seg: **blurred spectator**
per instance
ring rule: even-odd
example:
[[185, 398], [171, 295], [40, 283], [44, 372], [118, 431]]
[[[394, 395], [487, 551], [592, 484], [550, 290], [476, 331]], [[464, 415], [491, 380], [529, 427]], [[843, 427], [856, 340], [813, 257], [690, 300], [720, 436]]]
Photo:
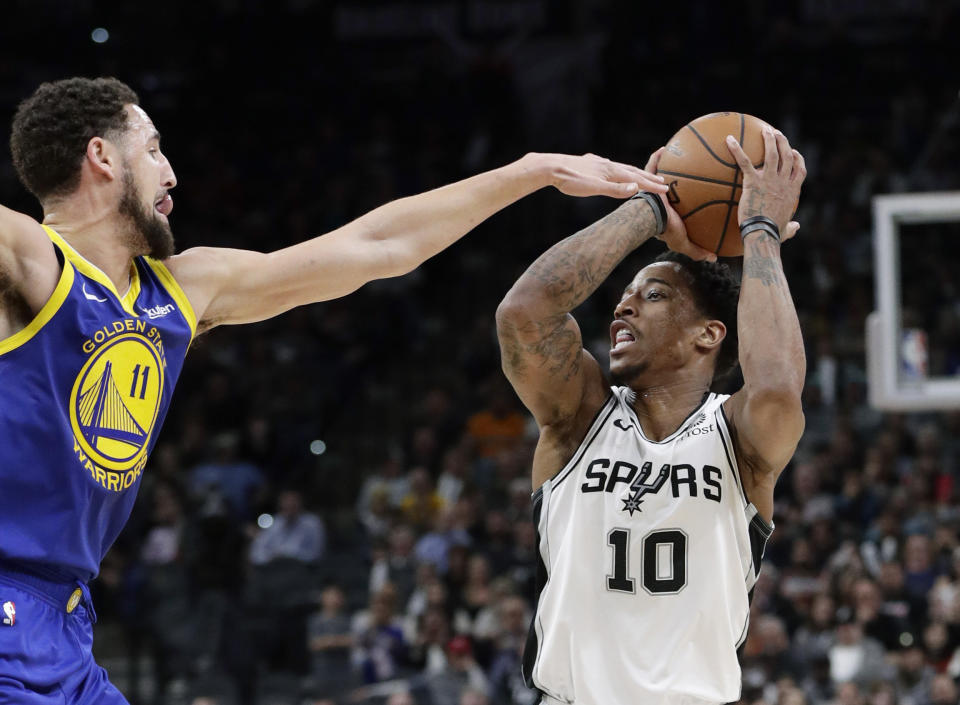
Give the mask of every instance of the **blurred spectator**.
[[803, 667], [808, 667], [813, 663], [828, 656], [830, 650], [835, 640], [835, 630], [834, 617], [836, 608], [834, 601], [829, 594], [821, 593], [814, 598], [807, 620], [796, 630], [793, 640], [794, 656]]
[[278, 499], [278, 512], [273, 518], [271, 524], [255, 535], [250, 547], [250, 561], [256, 565], [263, 565], [282, 558], [287, 558], [306, 563], [314, 563], [323, 556], [326, 546], [326, 530], [322, 520], [318, 515], [305, 511], [300, 491], [287, 489], [280, 492]]
[[190, 573], [194, 597], [196, 670], [201, 673], [209, 672], [216, 664], [225, 624], [243, 589], [246, 544], [239, 526], [233, 521], [225, 502], [219, 494], [210, 494], [198, 511], [199, 515], [189, 528], [184, 543], [184, 552]]
[[172, 484], [163, 483], [156, 486], [153, 497], [152, 526], [148, 532], [142, 549], [143, 581], [140, 598], [149, 608], [146, 612], [146, 634], [149, 639], [158, 694], [165, 694], [174, 679], [181, 678], [188, 673], [194, 651], [195, 625], [192, 620], [188, 576], [183, 554], [182, 543], [186, 530], [183, 503]]
[[931, 682], [930, 688], [929, 701], [930, 705], [956, 705], [958, 701], [958, 691], [956, 681], [943, 673], [934, 677]]
[[426, 469], [418, 466], [409, 472], [409, 490], [401, 501], [400, 506], [404, 520], [411, 524], [416, 530], [421, 531], [431, 526], [443, 508], [443, 500], [434, 489], [430, 476]]
[[922, 635], [923, 647], [928, 664], [938, 673], [945, 673], [953, 653], [950, 636], [946, 626], [943, 622], [931, 621], [924, 629]]
[[390, 532], [386, 552], [381, 549], [376, 551], [370, 573], [369, 587], [370, 595], [379, 592], [389, 583], [397, 593], [399, 603], [405, 605], [413, 592], [416, 582], [416, 573], [417, 569], [413, 554], [415, 535], [412, 529], [404, 524], [398, 524]]
[[895, 687], [889, 682], [876, 683], [871, 690], [868, 700], [868, 705], [897, 705], [897, 696]]
[[840, 607], [837, 612], [836, 640], [829, 650], [830, 670], [832, 679], [838, 684], [854, 683], [868, 687], [892, 675], [885, 658], [885, 653], [881, 644], [875, 640], [864, 635], [863, 629], [850, 607]]
[[409, 478], [402, 474], [402, 462], [397, 452], [391, 452], [383, 461], [375, 473], [368, 475], [360, 488], [356, 506], [357, 514], [366, 525], [367, 517], [370, 513], [374, 495], [386, 494], [388, 506], [392, 508], [399, 508], [403, 499], [409, 492]]
[[896, 683], [899, 705], [923, 705], [926, 701], [932, 681], [935, 675], [933, 669], [926, 663], [923, 651], [918, 640], [913, 635], [907, 634], [904, 647], [896, 656]]
[[346, 601], [342, 590], [336, 586], [328, 586], [321, 594], [321, 610], [310, 617], [307, 625], [308, 647], [312, 655], [311, 675], [317, 688], [322, 691], [331, 691], [350, 685], [351, 660], [350, 656], [354, 641], [354, 635], [351, 630], [351, 618], [345, 609]]
[[431, 530], [423, 534], [416, 544], [414, 550], [417, 560], [423, 563], [428, 563], [434, 566], [439, 574], [447, 574], [449, 567], [449, 551], [452, 546], [469, 546], [472, 541], [470, 535], [465, 531], [455, 528], [457, 507], [451, 506], [443, 509], [437, 513]]
[[461, 694], [466, 690], [477, 691], [484, 698], [489, 697], [490, 687], [486, 676], [473, 658], [471, 643], [466, 636], [456, 636], [446, 644], [446, 662], [443, 667], [427, 674], [427, 681], [433, 705], [460, 705]]
[[476, 457], [482, 459], [494, 458], [501, 449], [508, 448], [523, 439], [526, 426], [526, 415], [517, 410], [512, 392], [502, 379], [498, 378], [492, 383], [487, 396], [488, 401], [486, 408], [473, 414], [467, 419], [466, 430]]
[[469, 616], [474, 625], [479, 612], [490, 604], [492, 600], [492, 591], [490, 583], [490, 569], [489, 562], [484, 555], [476, 554], [469, 556], [466, 582], [461, 591], [461, 604]]
[[771, 615], [764, 615], [750, 628], [742, 653], [742, 662], [744, 670], [750, 669], [752, 678], [756, 679], [762, 677], [763, 681], [772, 682], [784, 676], [792, 676], [795, 668], [789, 648], [790, 643], [783, 620]]
[[144, 563], [148, 565], [166, 565], [181, 559], [181, 546], [185, 525], [182, 503], [172, 485], [162, 484], [156, 487], [154, 494], [153, 525], [149, 530], [144, 541], [141, 556]]
[[389, 695], [386, 700], [386, 705], [418, 705], [412, 694], [409, 690], [402, 690], [400, 691], [394, 692]]
[[926, 610], [924, 597], [913, 597], [905, 590], [905, 578], [902, 566], [898, 561], [892, 560], [882, 564], [878, 580], [883, 599], [883, 613], [895, 619], [900, 624], [908, 624], [912, 630], [921, 621]]
[[483, 692], [470, 687], [468, 687], [463, 690], [457, 705], [488, 705], [490, 701], [487, 695]]
[[436, 491], [446, 507], [450, 507], [456, 503], [464, 489], [467, 479], [469, 467], [468, 462], [468, 455], [461, 446], [453, 446], [444, 453], [441, 472], [438, 478]]
[[502, 598], [497, 605], [497, 621], [496, 630], [491, 634], [492, 648], [491, 664], [488, 671], [494, 698], [497, 702], [513, 705], [533, 705], [537, 700], [537, 694], [525, 687], [521, 674], [522, 655], [530, 624], [531, 615], [524, 600], [520, 596], [509, 595]]
[[837, 688], [837, 694], [834, 701], [835, 705], [864, 705], [864, 697], [860, 688], [856, 683], [850, 682], [843, 682]]
[[932, 587], [936, 576], [932, 558], [931, 541], [929, 536], [918, 534], [908, 536], [904, 546], [904, 586], [907, 593], [916, 599], [923, 599]]
[[854, 616], [863, 628], [865, 634], [877, 640], [887, 649], [895, 649], [900, 642], [900, 634], [909, 628], [909, 623], [905, 620], [886, 613], [883, 609], [883, 597], [877, 584], [868, 578], [860, 578], [853, 585], [853, 608]]
[[447, 612], [442, 606], [435, 604], [430, 606], [418, 617], [414, 632], [410, 654], [411, 663], [427, 672], [432, 673], [443, 669], [446, 663], [445, 647], [450, 639], [451, 633], [450, 622]]
[[239, 441], [237, 434], [233, 432], [224, 432], [213, 438], [211, 445], [212, 457], [208, 462], [195, 466], [190, 472], [191, 491], [200, 498], [211, 492], [219, 492], [226, 500], [235, 516], [242, 519], [249, 518], [252, 495], [265, 484], [262, 472], [251, 463], [238, 459], [236, 453]]
[[364, 512], [358, 516], [370, 539], [374, 542], [385, 540], [395, 519], [395, 508], [391, 506], [389, 489], [385, 486], [377, 485], [371, 492]]
[[386, 585], [377, 592], [372, 594], [368, 610], [360, 613], [353, 619], [352, 630], [354, 636], [353, 663], [360, 673], [364, 683], [374, 683], [391, 679], [403, 675], [403, 669], [408, 661], [408, 646], [404, 638], [402, 623], [395, 615], [396, 594], [392, 586]]

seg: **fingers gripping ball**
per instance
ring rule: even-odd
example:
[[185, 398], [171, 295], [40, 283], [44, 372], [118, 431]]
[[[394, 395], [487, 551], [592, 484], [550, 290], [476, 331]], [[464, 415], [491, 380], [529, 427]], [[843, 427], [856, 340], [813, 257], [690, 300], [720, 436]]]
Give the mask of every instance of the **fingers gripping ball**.
[[684, 221], [689, 239], [704, 248], [721, 256], [738, 256], [743, 254], [743, 246], [739, 231], [737, 208], [742, 191], [743, 175], [726, 145], [726, 135], [734, 135], [755, 167], [761, 168], [764, 155], [762, 130], [768, 124], [750, 115], [734, 112], [718, 112], [697, 118], [678, 131], [666, 145], [659, 162], [658, 173], [664, 177], [669, 187], [668, 200]]

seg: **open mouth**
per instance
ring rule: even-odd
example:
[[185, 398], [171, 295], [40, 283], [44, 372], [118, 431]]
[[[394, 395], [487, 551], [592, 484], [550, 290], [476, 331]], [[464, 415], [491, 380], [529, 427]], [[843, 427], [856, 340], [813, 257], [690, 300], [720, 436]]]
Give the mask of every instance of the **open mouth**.
[[636, 340], [636, 336], [628, 325], [622, 321], [615, 321], [611, 327], [611, 332], [612, 344], [611, 351], [618, 351], [630, 345]]
[[161, 215], [167, 216], [170, 214], [173, 208], [173, 202], [172, 197], [168, 194], [164, 194], [164, 196], [155, 203], [155, 208]]

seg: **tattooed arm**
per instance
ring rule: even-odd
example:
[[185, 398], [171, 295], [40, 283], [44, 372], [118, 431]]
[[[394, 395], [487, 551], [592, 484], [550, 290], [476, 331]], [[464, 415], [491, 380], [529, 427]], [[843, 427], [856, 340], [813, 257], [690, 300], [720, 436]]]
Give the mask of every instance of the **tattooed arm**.
[[[538, 468], [558, 469], [565, 462], [564, 453], [570, 439], [578, 443], [595, 413], [610, 393], [597, 361], [583, 348], [580, 330], [570, 313], [595, 290], [626, 255], [656, 234], [656, 222], [651, 206], [643, 199], [633, 199], [596, 223], [556, 244], [537, 259], [512, 287], [497, 309], [497, 326], [503, 369], [519, 396], [534, 416], [541, 430], [541, 438], [534, 464], [535, 487], [552, 472], [541, 472]], [[698, 259], [714, 256], [689, 242], [680, 217], [668, 206], [666, 231], [660, 237], [672, 248]], [[658, 149], [645, 168], [649, 172], [655, 172], [660, 153]]]
[[[744, 244], [743, 274], [738, 309], [739, 357], [745, 384], [727, 403], [725, 408], [735, 432], [738, 459], [748, 497], [766, 519], [772, 516], [774, 482], [793, 454], [804, 428], [801, 398], [806, 366], [803, 342], [796, 312], [782, 267], [779, 242], [761, 229], [747, 233]], [[763, 170], [754, 169], [738, 144], [729, 137], [730, 150], [744, 171], [744, 191], [739, 208], [740, 222], [757, 215], [767, 216], [776, 222], [784, 240], [795, 235], [797, 223], [788, 223], [806, 173], [803, 159], [780, 132], [764, 133], [765, 156]]]
[[504, 372], [541, 428], [566, 423], [574, 417], [587, 393], [594, 405], [601, 405], [607, 394], [599, 365], [583, 347], [579, 326], [570, 313], [595, 290], [626, 255], [656, 234], [656, 222], [650, 205], [642, 199], [632, 199], [606, 217], [558, 243], [538, 258], [516, 282], [497, 309], [496, 321]]

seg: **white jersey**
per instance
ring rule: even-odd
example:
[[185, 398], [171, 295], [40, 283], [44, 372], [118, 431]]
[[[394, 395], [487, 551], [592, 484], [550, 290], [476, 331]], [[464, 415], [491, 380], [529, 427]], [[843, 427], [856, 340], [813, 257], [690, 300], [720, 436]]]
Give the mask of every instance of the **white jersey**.
[[538, 568], [539, 598], [524, 657], [524, 676], [528, 685], [542, 692], [545, 701], [589, 705], [651, 705], [737, 702], [741, 689], [741, 674], [736, 651], [747, 636], [750, 593], [759, 573], [764, 547], [772, 529], [745, 498], [722, 405], [728, 396], [710, 394], [674, 433], [658, 443], [646, 439], [631, 404], [632, 391], [615, 387], [570, 462], [534, 493], [534, 520], [537, 526], [540, 561]]

